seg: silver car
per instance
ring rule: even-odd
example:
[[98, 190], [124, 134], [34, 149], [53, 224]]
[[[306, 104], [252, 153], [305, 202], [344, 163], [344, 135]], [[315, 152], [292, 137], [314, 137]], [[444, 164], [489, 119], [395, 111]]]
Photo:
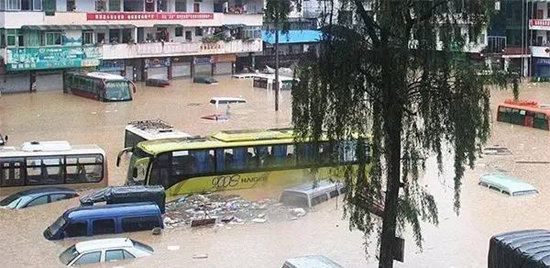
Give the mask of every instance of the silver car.
[[154, 250], [150, 247], [146, 245], [128, 238], [113, 238], [109, 239], [100, 239], [80, 242], [66, 249], [59, 257], [62, 263], [68, 266], [99, 263], [102, 262], [111, 262], [138, 258], [152, 255]]

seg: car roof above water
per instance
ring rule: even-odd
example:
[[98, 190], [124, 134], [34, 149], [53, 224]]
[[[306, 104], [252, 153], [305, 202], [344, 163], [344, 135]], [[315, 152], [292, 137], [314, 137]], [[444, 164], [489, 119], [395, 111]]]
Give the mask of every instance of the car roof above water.
[[75, 221], [92, 218], [100, 218], [117, 217], [122, 215], [129, 216], [135, 215], [137, 216], [145, 214], [156, 214], [160, 215], [160, 211], [159, 207], [155, 203], [149, 202], [140, 202], [138, 203], [112, 204], [110, 205], [88, 206], [84, 206], [72, 208], [64, 212], [63, 217], [70, 220], [75, 220]]
[[340, 182], [332, 182], [328, 180], [323, 180], [316, 183], [318, 184], [313, 183], [315, 182], [309, 182], [290, 188], [283, 191], [283, 193], [287, 192], [302, 193], [309, 194], [313, 195], [314, 193], [321, 192], [326, 192], [330, 191], [344, 187], [344, 185]]
[[505, 191], [512, 195], [517, 192], [533, 191], [538, 192], [536, 188], [530, 184], [527, 183], [517, 178], [503, 174], [497, 173], [493, 173], [491, 174], [487, 174], [480, 177], [480, 182], [489, 186], [495, 187], [501, 191]]
[[27, 190], [22, 191], [17, 193], [19, 195], [23, 196], [40, 195], [45, 194], [66, 193], [72, 193], [72, 194], [76, 193], [75, 190], [69, 188], [63, 187], [42, 187], [38, 188], [35, 188]]
[[75, 244], [75, 247], [78, 252], [93, 251], [100, 250], [108, 248], [125, 248], [133, 246], [133, 241], [128, 238], [109, 238], [107, 239], [99, 239], [81, 242]]

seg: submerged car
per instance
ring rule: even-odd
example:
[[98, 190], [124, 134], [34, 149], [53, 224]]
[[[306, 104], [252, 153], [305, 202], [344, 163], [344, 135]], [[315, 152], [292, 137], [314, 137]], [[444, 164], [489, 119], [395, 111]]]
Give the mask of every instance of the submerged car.
[[157, 78], [148, 78], [146, 81], [146, 86], [163, 87], [170, 85], [169, 81], [167, 79]]
[[480, 186], [481, 185], [508, 195], [510, 196], [514, 196], [529, 195], [538, 194], [538, 190], [533, 186], [517, 178], [503, 174], [497, 173], [482, 175], [479, 182]]
[[54, 202], [66, 199], [77, 197], [78, 195], [73, 189], [62, 187], [43, 187], [22, 191], [11, 195], [0, 201], [0, 207], [8, 209], [20, 209]]
[[217, 80], [211, 77], [207, 77], [197, 76], [199, 77], [194, 77], [193, 82], [195, 83], [212, 84], [217, 84], [218, 82]]
[[234, 97], [214, 97], [210, 99], [210, 104], [214, 104], [217, 107], [221, 105], [236, 104], [242, 104], [247, 102], [246, 99], [242, 98]]
[[284, 190], [281, 194], [280, 198], [280, 202], [286, 205], [305, 208], [309, 208], [345, 193], [346, 189], [343, 183], [339, 182], [332, 182], [328, 180], [324, 180], [317, 183], [310, 182]]
[[6, 135], [7, 136], [3, 136], [0, 132], [0, 146], [2, 146], [6, 144], [8, 140], [8, 136]]
[[70, 266], [76, 265], [91, 264], [105, 262], [111, 262], [139, 258], [149, 256], [153, 254], [154, 250], [149, 246], [134, 240], [127, 238], [112, 238], [110, 239], [102, 239], [80, 242], [66, 249], [59, 257], [60, 261], [65, 265]]
[[286, 260], [282, 267], [283, 268], [342, 268], [344, 267], [328, 258], [322, 255], [310, 255], [308, 256], [297, 257]]

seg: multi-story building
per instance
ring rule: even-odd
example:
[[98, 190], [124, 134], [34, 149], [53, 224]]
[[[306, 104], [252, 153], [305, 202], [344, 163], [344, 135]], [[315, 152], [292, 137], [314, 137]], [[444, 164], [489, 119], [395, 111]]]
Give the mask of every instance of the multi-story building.
[[532, 76], [539, 77], [550, 78], [550, 1], [532, 1], [529, 6], [531, 10], [529, 18], [529, 35], [528, 37], [531, 50], [532, 60]]
[[85, 68], [120, 74], [137, 81], [152, 77], [174, 78], [231, 73], [237, 57], [244, 57], [262, 51], [261, 30], [263, 18], [263, 0], [56, 0], [0, 0], [0, 42], [2, 61], [0, 68], [0, 91], [27, 91], [34, 83], [38, 90], [49, 89], [61, 89], [63, 71]]

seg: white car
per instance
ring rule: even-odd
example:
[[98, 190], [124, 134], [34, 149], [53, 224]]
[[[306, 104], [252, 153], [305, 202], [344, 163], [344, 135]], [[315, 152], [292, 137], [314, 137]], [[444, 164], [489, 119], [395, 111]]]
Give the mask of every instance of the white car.
[[109, 239], [101, 239], [79, 242], [65, 250], [59, 257], [62, 263], [68, 266], [99, 263], [102, 262], [111, 262], [138, 258], [152, 255], [154, 250], [150, 247], [146, 245], [128, 238], [113, 238]]

